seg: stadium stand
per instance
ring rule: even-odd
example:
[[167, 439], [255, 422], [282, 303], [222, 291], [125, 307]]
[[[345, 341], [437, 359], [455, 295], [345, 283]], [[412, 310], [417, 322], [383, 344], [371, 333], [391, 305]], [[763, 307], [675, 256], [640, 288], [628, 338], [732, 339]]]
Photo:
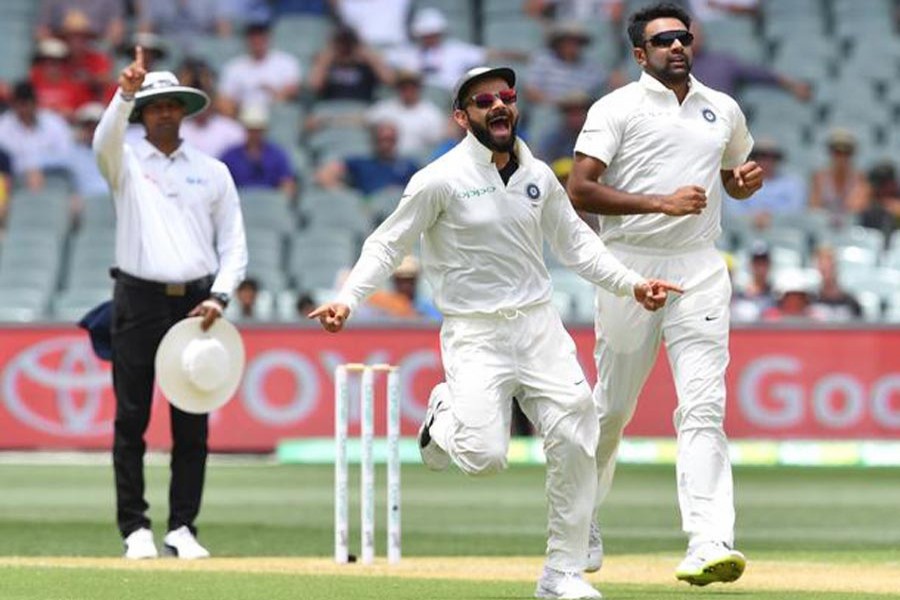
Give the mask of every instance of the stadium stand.
[[[784, 148], [787, 166], [807, 179], [827, 162], [826, 143], [835, 127], [848, 128], [857, 139], [854, 163], [861, 172], [900, 154], [900, 45], [896, 0], [760, 0], [759, 16], [728, 15], [704, 24], [705, 45], [711, 50], [730, 53], [753, 64], [764, 65], [812, 85], [812, 98], [806, 103], [777, 86], [745, 85], [736, 92], [756, 138], [772, 137]], [[324, 161], [367, 150], [370, 140], [364, 116], [368, 104], [348, 101], [318, 102], [305, 90], [298, 99], [274, 103], [271, 109], [270, 137], [288, 150], [299, 176], [300, 194], [295, 202], [274, 191], [241, 190], [250, 254], [248, 274], [261, 284], [255, 320], [297, 321], [297, 296], [306, 291], [318, 301], [331, 297], [340, 271], [353, 265], [363, 239], [397, 204], [402, 190], [393, 187], [367, 198], [350, 188], [322, 189], [312, 184], [312, 174]], [[22, 182], [14, 183], [0, 242], [0, 320], [14, 322], [41, 320], [74, 321], [92, 304], [110, 295], [115, 211], [108, 196], [82, 197], [80, 209], [74, 213], [67, 178], [49, 174], [42, 189], [31, 189]], [[766, 228], [749, 219], [725, 218], [719, 248], [734, 255], [736, 288], [747, 279], [748, 247], [760, 239], [770, 245], [774, 278], [814, 269], [814, 251], [821, 246], [833, 246], [842, 284], [856, 296], [868, 321], [900, 322], [900, 235], [857, 226], [857, 214], [836, 215], [820, 210], [779, 217]], [[479, 46], [532, 53], [544, 46], [546, 28], [553, 21], [529, 17], [518, 0], [415, 0], [413, 8], [434, 7], [444, 12], [451, 36]], [[5, 0], [0, 5], [0, 80], [8, 85], [28, 77], [39, 1]], [[330, 36], [334, 18], [315, 14], [280, 14], [272, 29], [271, 46], [298, 57], [304, 76]], [[598, 17], [586, 23], [593, 35], [586, 53], [625, 82], [637, 75], [621, 25]], [[231, 35], [197, 36], [188, 49], [169, 42], [169, 54], [162, 66], [173, 70], [187, 53], [204, 60], [221, 76], [222, 65], [244, 49], [241, 24], [236, 22]], [[594, 295], [589, 285], [547, 257], [556, 289], [553, 300], [567, 320], [591, 321]], [[523, 135], [533, 146], [558, 116], [550, 107], [529, 107], [522, 101]], [[425, 87], [422, 94], [443, 108], [448, 106], [446, 90]], [[625, 14], [649, 0], [622, 0]], [[376, 97], [389, 97], [394, 91], [383, 85]], [[107, 48], [118, 68], [124, 59]], [[134, 15], [129, 15], [129, 34], [135, 30]], [[428, 156], [412, 157], [424, 164]], [[524, 74], [524, 63], [515, 65]]]

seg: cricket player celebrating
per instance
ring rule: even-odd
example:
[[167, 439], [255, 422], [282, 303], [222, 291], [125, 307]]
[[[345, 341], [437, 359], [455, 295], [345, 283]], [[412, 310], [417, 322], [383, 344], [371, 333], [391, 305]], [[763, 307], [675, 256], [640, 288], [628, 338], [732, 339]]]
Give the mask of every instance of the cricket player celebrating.
[[446, 381], [434, 387], [418, 440], [423, 461], [430, 469], [445, 470], [451, 461], [469, 475], [489, 475], [505, 469], [510, 428], [511, 402], [514, 395], [545, 440], [549, 513], [549, 534], [546, 563], [535, 593], [536, 598], [598, 598], [602, 595], [582, 578], [596, 482], [594, 454], [598, 435], [597, 415], [572, 342], [551, 302], [551, 281], [542, 256], [544, 239], [562, 263], [616, 296], [629, 297], [651, 312], [664, 304], [669, 292], [681, 290], [668, 282], [644, 278], [623, 266], [581, 220], [549, 167], [535, 158], [515, 133], [518, 120], [514, 72], [507, 68], [478, 67], [465, 73], [453, 91], [454, 119], [469, 133], [454, 149], [415, 174], [395, 210], [365, 242], [361, 255], [335, 301], [310, 312], [328, 331], [339, 332], [354, 308], [387, 278], [421, 235], [423, 267], [434, 291], [434, 302], [444, 315], [441, 333], [442, 355]]
[[[677, 578], [696, 585], [737, 580], [746, 566], [743, 554], [733, 549], [734, 533], [733, 483], [723, 422], [725, 409], [725, 371], [728, 360], [730, 282], [725, 263], [713, 243], [720, 233], [722, 186], [733, 198], [746, 199], [762, 186], [762, 171], [756, 163], [746, 161], [753, 143], [741, 110], [732, 98], [705, 86], [690, 75], [691, 49], [690, 17], [678, 6], [661, 3], [634, 13], [628, 28], [635, 58], [644, 71], [639, 80], [603, 97], [592, 106], [575, 146], [576, 158], [567, 186], [576, 208], [601, 215], [601, 236], [621, 262], [640, 271], [657, 273], [684, 286], [686, 294], [673, 298], [664, 309], [653, 314], [636, 310], [603, 288], [597, 290], [596, 349], [598, 380], [594, 393], [602, 433], [597, 450], [598, 506], [610, 489], [621, 433], [633, 414], [639, 394], [664, 340], [675, 382], [679, 404], [674, 416], [678, 435], [677, 482], [683, 529], [689, 537], [688, 555], [676, 570]], [[598, 524], [592, 523], [588, 561], [590, 571], [599, 569], [603, 558]]]

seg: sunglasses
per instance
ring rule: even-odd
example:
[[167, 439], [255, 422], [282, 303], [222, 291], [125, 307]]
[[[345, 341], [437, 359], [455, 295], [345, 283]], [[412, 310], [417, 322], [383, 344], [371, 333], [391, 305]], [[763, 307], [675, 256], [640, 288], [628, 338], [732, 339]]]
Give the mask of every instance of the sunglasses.
[[653, 46], [659, 48], [666, 48], [671, 47], [673, 43], [677, 40], [682, 46], [687, 47], [691, 46], [694, 40], [694, 35], [686, 30], [671, 30], [657, 33], [646, 41]]
[[488, 109], [493, 105], [498, 98], [506, 105], [516, 103], [517, 99], [517, 93], [515, 89], [505, 89], [495, 94], [493, 93], [482, 93], [474, 95], [470, 99], [475, 106], [480, 109]]

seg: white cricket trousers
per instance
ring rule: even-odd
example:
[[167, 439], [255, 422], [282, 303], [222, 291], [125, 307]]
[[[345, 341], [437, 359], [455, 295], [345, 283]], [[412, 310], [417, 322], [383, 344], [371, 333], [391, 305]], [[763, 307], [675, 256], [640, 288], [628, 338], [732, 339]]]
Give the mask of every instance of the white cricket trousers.
[[[646, 311], [631, 299], [618, 297], [598, 288], [597, 297], [595, 358], [597, 362], [598, 381], [593, 393], [599, 414], [601, 435], [597, 451], [598, 483], [597, 506], [601, 504], [609, 491], [614, 474], [617, 451], [623, 430], [633, 415], [639, 394], [658, 356], [660, 344], [664, 340], [679, 402], [673, 420], [677, 433], [677, 487], [683, 527], [691, 549], [707, 541], [719, 541], [733, 545], [735, 518], [731, 467], [723, 424], [725, 412], [725, 371], [728, 363], [729, 311], [731, 284], [725, 263], [717, 249], [710, 245], [685, 251], [655, 251], [612, 243], [607, 246], [623, 263], [646, 277], [661, 278], [681, 285], [685, 291], [683, 295], [673, 294], [663, 308], [655, 312]], [[655, 398], [645, 398], [644, 402], [655, 402]]]
[[511, 403], [514, 395], [542, 437], [547, 466], [546, 491], [548, 502], [548, 521], [547, 566], [562, 571], [581, 571], [586, 559], [588, 534], [596, 490], [596, 465], [594, 456], [598, 435], [598, 421], [589, 386], [576, 357], [575, 345], [551, 303], [546, 303], [497, 316], [477, 317], [445, 317], [441, 331], [441, 344], [446, 382], [435, 387], [431, 394], [440, 394], [443, 405], [430, 428], [430, 435], [464, 473], [475, 476], [495, 474], [506, 467], [510, 435]]

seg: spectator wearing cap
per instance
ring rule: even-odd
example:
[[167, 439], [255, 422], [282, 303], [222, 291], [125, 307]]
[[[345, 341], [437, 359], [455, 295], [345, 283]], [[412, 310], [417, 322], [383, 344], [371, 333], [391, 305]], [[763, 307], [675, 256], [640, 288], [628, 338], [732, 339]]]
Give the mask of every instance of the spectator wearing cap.
[[727, 217], [748, 219], [759, 229], [766, 229], [778, 215], [798, 215], [806, 210], [807, 193], [806, 184], [800, 176], [783, 168], [785, 154], [778, 142], [772, 138], [761, 138], [755, 143], [749, 159], [756, 161], [763, 172], [763, 187], [748, 200], [736, 200], [731, 198], [724, 204]]
[[70, 169], [72, 180], [73, 194], [71, 198], [71, 206], [73, 219], [77, 223], [85, 202], [109, 202], [109, 187], [98, 167], [92, 146], [92, 142], [95, 130], [103, 114], [105, 107], [97, 102], [90, 102], [79, 108], [74, 115], [75, 142], [72, 149], [70, 161]]
[[592, 98], [582, 92], [575, 91], [560, 99], [557, 104], [559, 113], [561, 118], [559, 123], [553, 130], [549, 131], [543, 139], [539, 141], [536, 155], [543, 160], [551, 164], [560, 159], [571, 159], [576, 141], [582, 129], [589, 109], [592, 103]]
[[98, 32], [103, 41], [110, 47], [114, 47], [121, 43], [124, 37], [125, 29], [125, 3], [121, 0], [41, 0], [37, 20], [36, 36], [38, 40], [46, 39], [59, 36], [63, 27], [63, 23], [68, 13], [73, 10], [78, 11], [84, 15], [89, 23], [92, 30]]
[[848, 130], [836, 127], [829, 134], [826, 140], [829, 158], [828, 166], [813, 173], [808, 204], [812, 208], [825, 210], [834, 217], [845, 221], [862, 212], [869, 206], [870, 189], [864, 173], [855, 167], [854, 158], [857, 143], [855, 134]]
[[244, 127], [246, 138], [244, 143], [230, 148], [222, 154], [221, 159], [228, 168], [238, 188], [265, 188], [281, 190], [288, 199], [293, 199], [297, 191], [296, 177], [288, 155], [278, 144], [265, 138], [269, 123], [269, 114], [266, 105], [247, 104], [242, 107], [239, 120]]
[[868, 208], [861, 213], [859, 219], [859, 224], [866, 227], [879, 230], [884, 234], [887, 245], [893, 233], [900, 225], [900, 183], [898, 183], [895, 167], [891, 161], [884, 161], [875, 165], [869, 172], [869, 183], [871, 191], [871, 198]]
[[448, 23], [443, 11], [434, 7], [423, 7], [416, 12], [411, 23], [410, 30], [414, 42], [395, 48], [387, 53], [388, 62], [397, 69], [405, 69], [420, 72], [426, 85], [451, 90], [458, 79], [471, 67], [500, 60], [525, 60], [528, 56], [519, 52], [487, 48], [475, 45], [447, 36]]
[[775, 303], [762, 312], [761, 320], [767, 322], [801, 322], [813, 320], [822, 320], [817, 318], [812, 303], [815, 296], [815, 284], [804, 277], [798, 277], [791, 273], [785, 273], [784, 276], [778, 277], [773, 289], [776, 299]]
[[67, 43], [55, 38], [47, 38], [39, 41], [29, 74], [29, 79], [36, 92], [39, 106], [58, 113], [69, 120], [79, 107], [91, 101], [93, 97], [92, 91], [87, 82], [74, 79], [65, 65], [69, 54]]
[[369, 297], [365, 304], [361, 306], [357, 317], [363, 320], [382, 320], [387, 319], [440, 321], [442, 317], [432, 303], [418, 294], [418, 283], [420, 272], [419, 262], [413, 255], [407, 255], [401, 262], [394, 271], [391, 278], [391, 289], [379, 289]]
[[525, 91], [528, 101], [537, 104], [558, 104], [560, 100], [577, 93], [595, 98], [602, 92], [607, 83], [607, 70], [596, 61], [590, 60], [585, 56], [584, 49], [591, 41], [591, 36], [584, 24], [573, 22], [552, 23], [547, 33], [546, 46], [531, 59], [527, 69]]
[[71, 79], [82, 82], [90, 87], [94, 100], [106, 100], [109, 93], [113, 88], [112, 69], [113, 64], [111, 58], [105, 53], [96, 48], [94, 44], [98, 35], [97, 31], [85, 13], [73, 9], [67, 13], [62, 23], [61, 38], [66, 44], [68, 48], [68, 56], [65, 63], [68, 74]]
[[761, 318], [764, 313], [775, 305], [775, 297], [772, 286], [770, 249], [765, 242], [758, 240], [751, 245], [750, 252], [750, 280], [735, 292], [732, 299], [732, 307], [746, 322]]
[[0, 115], [0, 144], [12, 160], [13, 172], [16, 178], [23, 179], [29, 189], [38, 190], [44, 187], [44, 176], [47, 171], [68, 170], [72, 148], [72, 136], [66, 119], [52, 111], [38, 108], [35, 89], [30, 82], [22, 81], [14, 86], [11, 105], [11, 109]]
[[773, 70], [763, 65], [748, 63], [730, 54], [706, 48], [702, 26], [694, 19], [690, 30], [694, 37], [692, 45], [693, 55], [692, 72], [699, 81], [710, 87], [733, 97], [737, 96], [741, 87], [745, 85], [758, 85], [781, 88], [803, 102], [808, 102], [812, 96], [812, 89], [808, 83]]
[[384, 188], [394, 186], [404, 187], [419, 167], [413, 160], [400, 156], [398, 152], [398, 128], [391, 122], [378, 122], [369, 126], [372, 145], [371, 153], [367, 155], [355, 155], [325, 163], [315, 174], [315, 180], [321, 187], [330, 188], [348, 185], [368, 196]]
[[332, 0], [336, 15], [341, 23], [354, 29], [365, 43], [380, 49], [385, 49], [399, 46], [408, 42], [407, 30], [412, 10], [412, 0]]
[[219, 105], [222, 113], [231, 116], [236, 115], [240, 106], [245, 103], [260, 104], [268, 104], [287, 101], [295, 98], [299, 92], [302, 72], [299, 61], [291, 54], [271, 47], [271, 24], [266, 21], [248, 23], [244, 29], [244, 33], [247, 52], [228, 61], [224, 66], [219, 88]]
[[421, 75], [417, 72], [401, 70], [395, 74], [395, 96], [378, 101], [367, 113], [367, 119], [370, 123], [381, 122], [391, 122], [398, 128], [398, 151], [401, 155], [409, 157], [424, 157], [429, 155], [443, 138], [446, 119], [444, 112], [432, 102], [423, 98]]
[[370, 47], [362, 43], [354, 30], [347, 26], [339, 26], [334, 31], [328, 43], [317, 55], [309, 74], [308, 85], [318, 100], [357, 100], [371, 104], [380, 85], [393, 83], [393, 72], [382, 59], [380, 55]]

